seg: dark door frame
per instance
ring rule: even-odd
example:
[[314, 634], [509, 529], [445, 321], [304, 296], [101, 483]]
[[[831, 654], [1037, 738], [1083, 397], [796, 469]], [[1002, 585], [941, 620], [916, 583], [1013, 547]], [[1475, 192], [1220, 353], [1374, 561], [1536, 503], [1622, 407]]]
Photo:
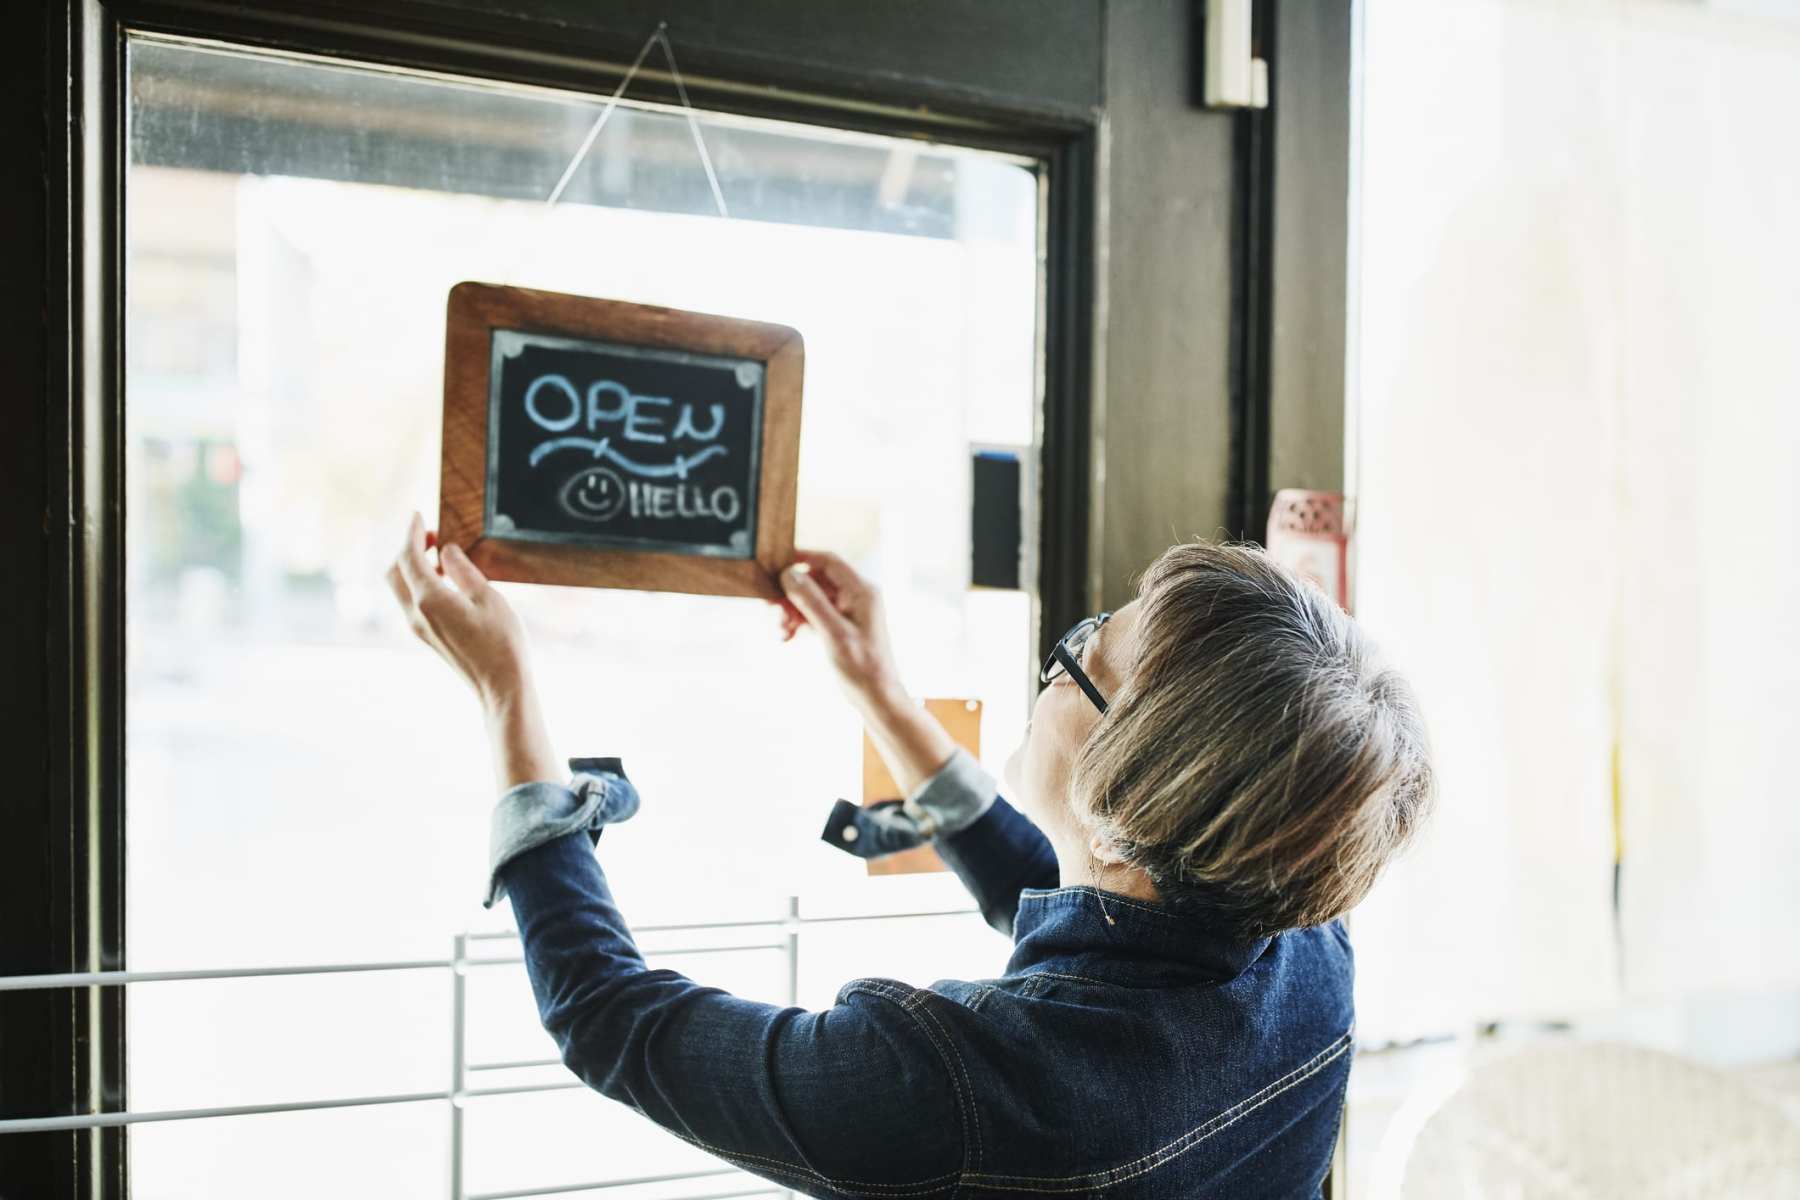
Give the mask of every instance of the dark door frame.
[[[595, 92], [609, 92], [648, 31], [570, 33], [529, 18], [407, 0], [367, 0], [355, 8], [303, 0], [270, 0], [255, 9], [203, 0], [53, 0], [43, 8], [42, 42], [7, 54], [42, 72], [43, 121], [37, 171], [4, 197], [41, 221], [41, 289], [26, 269], [0, 302], [0, 317], [18, 333], [25, 379], [44, 383], [41, 409], [27, 384], [9, 405], [7, 459], [24, 505], [10, 519], [30, 552], [0, 606], [15, 635], [6, 645], [18, 718], [1, 735], [16, 767], [7, 838], [0, 839], [1, 974], [113, 971], [125, 967], [124, 848], [125, 681], [123, 404], [125, 37], [138, 31]], [[1031, 154], [1042, 163], [1045, 266], [1042, 323], [1045, 374], [1041, 444], [1038, 639], [1043, 646], [1084, 611], [1087, 600], [1097, 110], [886, 79], [873, 86], [818, 71], [786, 72], [781, 61], [682, 53], [690, 94], [700, 107]], [[81, 988], [0, 994], [0, 1117], [116, 1112], [125, 1106], [125, 989]], [[0, 1196], [74, 1200], [127, 1195], [126, 1132], [117, 1128], [0, 1136]], [[636, 85], [649, 98], [673, 99], [670, 79], [646, 69]], [[40, 78], [27, 69], [20, 91]]]

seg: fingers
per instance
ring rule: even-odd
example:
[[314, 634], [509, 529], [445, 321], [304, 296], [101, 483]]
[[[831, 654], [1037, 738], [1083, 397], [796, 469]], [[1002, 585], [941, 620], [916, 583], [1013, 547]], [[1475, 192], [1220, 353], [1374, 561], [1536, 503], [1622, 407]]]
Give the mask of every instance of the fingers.
[[410, 614], [412, 610], [412, 596], [397, 561], [388, 568], [385, 577], [402, 610]]
[[443, 649], [436, 638], [429, 623], [414, 602], [414, 595], [397, 560], [385, 573], [387, 581], [399, 604], [407, 624], [418, 638], [434, 650], [442, 654]]
[[788, 601], [769, 601], [770, 610], [775, 619], [773, 623], [775, 630], [783, 642], [791, 641], [805, 620]]
[[792, 602], [784, 598], [767, 601], [776, 618], [775, 626], [784, 642], [791, 640], [806, 620]]
[[836, 554], [828, 551], [796, 550], [795, 557], [815, 572], [827, 593], [835, 593], [840, 608], [850, 604], [869, 590], [869, 585], [846, 561]]
[[788, 566], [781, 574], [780, 582], [788, 598], [810, 624], [821, 633], [837, 642], [843, 642], [854, 634], [854, 627], [832, 602], [811, 572], [810, 565], [803, 562]]
[[415, 512], [410, 521], [405, 542], [396, 564], [409, 592], [412, 606], [423, 613], [457, 595], [435, 572], [426, 554], [426, 535], [421, 517]]
[[798, 549], [794, 552], [795, 563], [782, 573], [781, 582], [787, 597], [780, 627], [784, 641], [791, 639], [802, 623], [813, 623], [820, 633], [840, 643], [858, 631], [876, 604], [877, 594], [871, 585], [839, 555], [829, 551]]
[[464, 595], [472, 599], [482, 594], [488, 588], [488, 580], [458, 544], [451, 543], [441, 548], [440, 557], [446, 575]]

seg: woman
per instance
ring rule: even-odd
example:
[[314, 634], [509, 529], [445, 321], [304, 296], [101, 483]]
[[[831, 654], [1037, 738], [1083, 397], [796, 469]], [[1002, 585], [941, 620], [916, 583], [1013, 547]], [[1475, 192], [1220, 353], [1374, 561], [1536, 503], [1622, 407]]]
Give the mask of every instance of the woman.
[[617, 760], [577, 760], [569, 783], [544, 734], [520, 621], [457, 546], [444, 546], [436, 570], [418, 517], [388, 578], [415, 631], [474, 687], [486, 715], [502, 796], [494, 814], [490, 900], [510, 896], [541, 1018], [579, 1078], [710, 1153], [806, 1195], [881, 1199], [1004, 1196], [1318, 1196], [1335, 1140], [1351, 1053], [1351, 954], [1340, 922], [1422, 817], [1431, 781], [1421, 724], [1404, 681], [1376, 663], [1351, 619], [1253, 548], [1177, 545], [1152, 565], [1130, 605], [1078, 624], [1058, 645], [1007, 780], [1023, 814], [906, 694], [891, 655], [878, 592], [834, 555], [804, 553], [782, 575], [784, 636], [810, 626], [908, 798], [897, 811], [828, 827], [838, 842], [930, 839], [1015, 947], [1002, 977], [919, 988], [888, 979], [854, 979], [822, 1013], [750, 1002], [643, 963], [594, 853], [601, 827], [635, 812], [637, 797]]

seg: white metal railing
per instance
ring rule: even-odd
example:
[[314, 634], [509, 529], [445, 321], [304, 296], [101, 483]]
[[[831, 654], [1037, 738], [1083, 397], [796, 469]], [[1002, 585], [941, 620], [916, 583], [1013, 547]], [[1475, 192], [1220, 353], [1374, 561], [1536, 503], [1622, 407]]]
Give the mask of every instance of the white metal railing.
[[[446, 1102], [450, 1121], [450, 1200], [510, 1200], [663, 1183], [732, 1177], [760, 1184], [749, 1189], [705, 1193], [686, 1200], [730, 1200], [737, 1197], [792, 1194], [791, 1190], [763, 1183], [734, 1166], [471, 1194], [464, 1185], [464, 1113], [469, 1100], [583, 1088], [578, 1080], [472, 1087], [468, 1078], [477, 1073], [562, 1066], [560, 1058], [469, 1062], [466, 1055], [467, 981], [471, 969], [523, 964], [523, 955], [471, 955], [472, 943], [517, 941], [516, 932], [457, 934], [449, 959], [403, 960], [225, 969], [84, 972], [0, 977], [0, 992], [118, 986], [185, 981], [435, 970], [449, 971], [452, 985], [451, 1080], [446, 1090], [156, 1111], [122, 1111], [0, 1120], [0, 1135], [126, 1126], [137, 1124], [421, 1102]], [[685, 932], [766, 929], [781, 931], [781, 941], [669, 947], [643, 951], [647, 957], [779, 951], [786, 962], [786, 1003], [798, 1004], [800, 932], [810, 925], [970, 916], [979, 910], [968, 908], [805, 918], [801, 915], [799, 897], [789, 896], [785, 916], [769, 919], [646, 925], [633, 930], [636, 936]]]

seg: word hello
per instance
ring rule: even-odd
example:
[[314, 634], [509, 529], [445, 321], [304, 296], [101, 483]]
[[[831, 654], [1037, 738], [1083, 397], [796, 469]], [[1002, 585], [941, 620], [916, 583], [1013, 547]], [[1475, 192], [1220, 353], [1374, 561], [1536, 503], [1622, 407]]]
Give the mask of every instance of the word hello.
[[742, 511], [742, 501], [737, 489], [729, 485], [705, 489], [685, 483], [659, 484], [632, 481], [627, 485], [628, 505], [632, 517], [658, 519], [691, 518], [711, 518], [726, 522], [735, 521]]

